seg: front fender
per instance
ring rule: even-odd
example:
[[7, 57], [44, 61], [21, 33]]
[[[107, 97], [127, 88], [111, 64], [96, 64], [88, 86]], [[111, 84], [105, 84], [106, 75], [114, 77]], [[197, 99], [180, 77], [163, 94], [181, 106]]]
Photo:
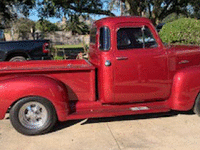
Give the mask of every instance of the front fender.
[[171, 109], [175, 110], [184, 111], [190, 110], [193, 106], [196, 98], [200, 90], [200, 66], [196, 66], [188, 68], [178, 71], [175, 75], [173, 80], [173, 84], [170, 98], [169, 99], [169, 104], [171, 108]]
[[58, 118], [60, 121], [64, 121], [69, 112], [69, 110], [67, 90], [64, 84], [61, 83], [61, 82], [46, 76], [32, 75], [28, 75], [26, 76], [20, 76], [12, 78], [7, 79], [2, 81], [0, 81], [0, 119], [3, 119], [8, 108], [14, 103], [24, 97], [33, 96], [39, 96], [47, 99], [52, 102], [56, 110]]

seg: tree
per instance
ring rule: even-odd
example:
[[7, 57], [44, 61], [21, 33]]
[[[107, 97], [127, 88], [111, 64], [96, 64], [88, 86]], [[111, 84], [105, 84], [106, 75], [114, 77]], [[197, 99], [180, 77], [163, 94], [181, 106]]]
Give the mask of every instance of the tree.
[[192, 6], [189, 6], [190, 10], [189, 13], [190, 11], [190, 15], [193, 19], [193, 17], [199, 19], [200, 19], [200, 7], [199, 3], [200, 5], [200, 0], [190, 0], [190, 5]]
[[38, 0], [38, 1], [37, 5], [39, 14], [41, 18], [44, 17], [57, 17], [61, 18], [64, 15], [69, 15], [69, 16], [76, 13], [85, 14], [96, 14], [103, 15], [114, 16], [114, 14], [109, 10], [104, 10], [103, 3], [103, 1], [101, 0]]
[[70, 16], [70, 18], [67, 22], [65, 29], [67, 31], [72, 31], [72, 35], [75, 35], [76, 33], [81, 34], [88, 34], [89, 32], [89, 28], [85, 23], [80, 21], [79, 16], [80, 15], [74, 15]]
[[[140, 16], [147, 17], [152, 20], [153, 24], [155, 25], [162, 21], [163, 19], [169, 15], [173, 14], [177, 14], [175, 15], [178, 16], [181, 14], [187, 16], [192, 16], [197, 18], [200, 17], [200, 4], [199, 6], [200, 0], [190, 0], [192, 1], [184, 0], [111, 0], [110, 5], [116, 7], [120, 7], [119, 4], [120, 4], [119, 1], [123, 2], [125, 6], [125, 9], [121, 9], [124, 11], [124, 14], [129, 13], [129, 15], [134, 16]], [[192, 10], [192, 11], [190, 10], [191, 8]]]
[[164, 18], [173, 13], [180, 14], [188, 15], [187, 6], [189, 5], [189, 1], [185, 0], [133, 0], [123, 0], [123, 1], [126, 5], [130, 14], [130, 15], [145, 16], [151, 19], [153, 23], [153, 24], [157, 24], [163, 20]]
[[111, 2], [109, 4], [109, 8], [110, 10], [114, 10], [116, 7], [119, 8], [120, 8], [120, 13], [121, 11], [120, 16], [126, 15], [126, 10], [125, 5], [124, 5], [122, 0], [111, 0]]
[[0, 23], [1, 23], [5, 24], [6, 22], [11, 20], [12, 19], [16, 19], [19, 14], [23, 15], [24, 16], [28, 16], [30, 11], [35, 5], [35, 0], [1, 0], [0, 3]]
[[79, 17], [80, 15], [85, 16], [86, 16], [89, 14], [96, 14], [103, 15], [114, 16], [114, 15], [110, 10], [106, 10], [103, 6], [103, 0], [47, 0], [49, 1], [43, 0], [41, 0], [37, 3], [39, 15], [42, 19], [45, 18], [52, 17], [56, 17], [60, 18], [64, 16], [70, 19], [67, 21], [67, 25], [65, 29], [66, 30], [68, 31], [71, 30], [73, 34], [77, 34], [75, 33], [82, 34], [87, 34], [89, 31], [88, 27], [84, 22], [80, 22]]
[[60, 18], [64, 16], [62, 15], [69, 15], [77, 13], [84, 14], [95, 14], [113, 16], [115, 15], [109, 10], [104, 9], [102, 0], [1, 0], [0, 3], [0, 23], [3, 22], [9, 21], [16, 18], [21, 15], [26, 16], [28, 16], [30, 12], [33, 8], [37, 10], [40, 18], [42, 19], [50, 17], [55, 17]]
[[35, 26], [36, 30], [40, 30], [42, 32], [52, 32], [60, 30], [59, 29], [59, 27], [54, 23], [49, 22], [51, 21], [45, 20], [40, 20], [36, 22], [36, 28]]
[[28, 40], [29, 38], [30, 33], [31, 35], [31, 28], [34, 28], [35, 26], [35, 22], [29, 19], [25, 18], [20, 18], [14, 21], [11, 29], [12, 32], [11, 35], [14, 40], [14, 37], [13, 37], [16, 32], [18, 35], [18, 39], [21, 38], [23, 40]]

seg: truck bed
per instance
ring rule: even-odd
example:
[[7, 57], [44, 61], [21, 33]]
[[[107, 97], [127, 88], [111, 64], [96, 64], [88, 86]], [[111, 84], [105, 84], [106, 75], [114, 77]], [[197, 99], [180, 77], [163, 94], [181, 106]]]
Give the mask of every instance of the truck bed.
[[68, 90], [69, 98], [69, 100], [82, 101], [92, 101], [96, 100], [95, 97], [95, 67], [87, 61], [85, 60], [54, 60], [56, 61], [51, 60], [47, 61], [35, 61], [13, 62], [1, 62], [0, 65], [0, 81], [9, 79], [14, 77], [29, 76], [37, 75], [40, 76], [45, 76], [56, 79], [64, 83]]

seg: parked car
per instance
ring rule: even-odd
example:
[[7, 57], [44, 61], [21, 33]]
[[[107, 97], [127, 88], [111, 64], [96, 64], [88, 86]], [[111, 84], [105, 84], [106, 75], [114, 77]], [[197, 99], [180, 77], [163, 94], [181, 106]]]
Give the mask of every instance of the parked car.
[[196, 114], [200, 115], [200, 47], [179, 45], [173, 46], [163, 44], [150, 20], [145, 18], [137, 17], [109, 17], [94, 22], [91, 31], [91, 36], [89, 54], [89, 61], [85, 60], [70, 60], [56, 61], [57, 60], [46, 61], [0, 62], [0, 119], [4, 118], [9, 109], [12, 126], [19, 132], [28, 135], [32, 135], [46, 133], [53, 127], [57, 120], [62, 121], [77, 119], [100, 117], [110, 117], [114, 116], [153, 113], [166, 112], [171, 110], [186, 111], [193, 109]]
[[26, 41], [14, 41], [0, 42], [0, 61], [17, 61], [34, 60], [47, 60], [51, 59], [50, 52], [50, 41], [48, 40], [28, 40]]

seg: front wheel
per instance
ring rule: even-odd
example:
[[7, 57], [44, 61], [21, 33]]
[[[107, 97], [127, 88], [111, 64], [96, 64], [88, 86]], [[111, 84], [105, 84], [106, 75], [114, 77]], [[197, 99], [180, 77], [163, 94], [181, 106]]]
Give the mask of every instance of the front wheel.
[[25, 97], [27, 98], [23, 98], [19, 101], [11, 108], [10, 113], [10, 119], [13, 126], [17, 131], [23, 134], [28, 135], [33, 135], [42, 134], [48, 132], [55, 124], [57, 119], [55, 110], [51, 102], [43, 98], [39, 97]]

